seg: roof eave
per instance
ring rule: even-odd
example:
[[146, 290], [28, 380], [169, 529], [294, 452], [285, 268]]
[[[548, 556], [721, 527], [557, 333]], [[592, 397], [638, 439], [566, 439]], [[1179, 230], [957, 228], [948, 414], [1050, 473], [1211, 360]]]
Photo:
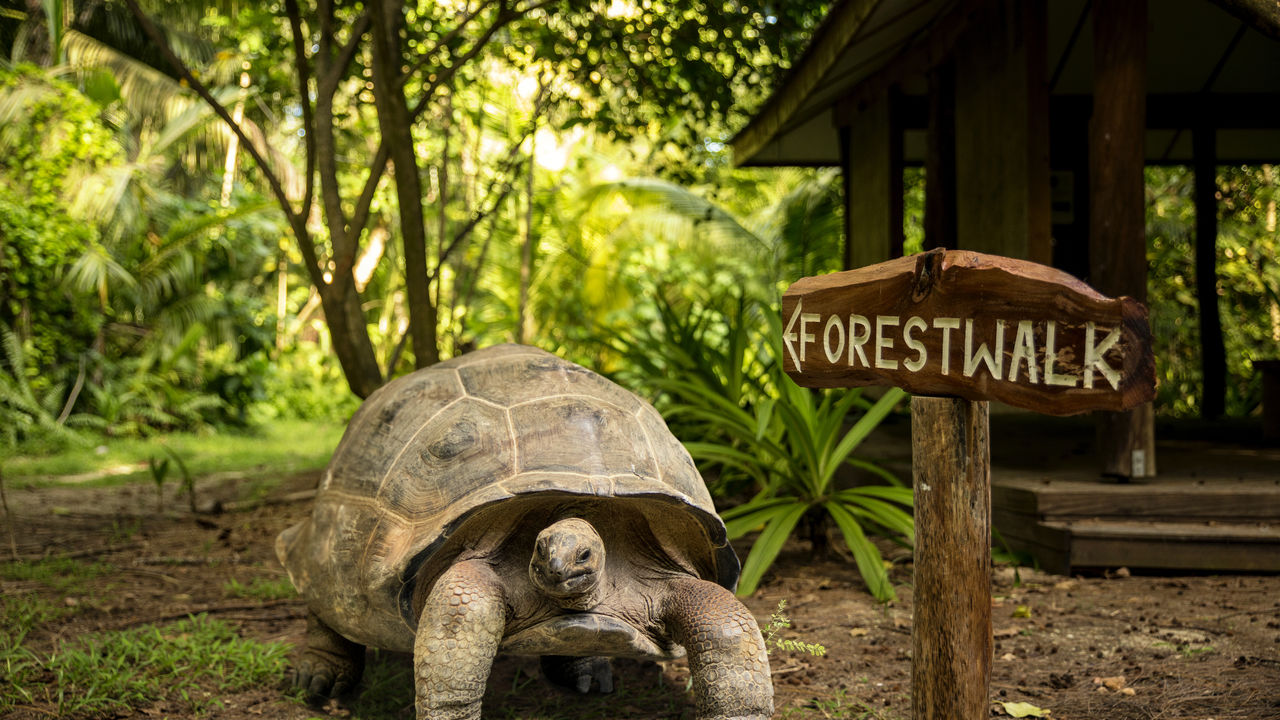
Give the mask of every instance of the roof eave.
[[882, 0], [843, 0], [835, 5], [819, 27], [809, 46], [762, 108], [752, 119], [731, 141], [735, 166], [752, 164], [753, 157], [770, 143], [792, 118], [801, 105], [835, 63], [844, 49]]

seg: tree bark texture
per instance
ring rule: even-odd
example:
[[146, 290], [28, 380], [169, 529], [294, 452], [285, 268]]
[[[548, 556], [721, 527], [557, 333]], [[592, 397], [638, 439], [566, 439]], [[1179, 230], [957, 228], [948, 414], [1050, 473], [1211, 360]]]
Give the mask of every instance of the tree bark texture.
[[991, 617], [990, 487], [988, 402], [955, 398], [916, 396], [911, 401], [916, 544], [915, 550], [912, 679], [912, 716], [914, 720], [975, 720], [988, 717], [993, 647]]
[[[367, 397], [385, 382], [368, 333], [360, 297], [353, 282], [326, 283], [312, 252], [305, 265], [319, 297], [331, 338], [333, 349], [352, 392], [362, 399]], [[295, 215], [290, 217], [293, 233], [300, 247], [310, 247], [312, 240], [304, 217]]]
[[410, 334], [413, 342], [416, 368], [434, 365], [439, 359], [437, 340], [437, 310], [430, 296], [430, 276], [427, 264], [425, 219], [422, 204], [422, 188], [412, 131], [413, 117], [406, 100], [400, 76], [400, 67], [403, 61], [400, 51], [399, 29], [402, 2], [392, 1], [372, 3], [372, 58], [375, 99], [383, 142], [388, 146], [393, 165], [405, 262], [405, 275]]

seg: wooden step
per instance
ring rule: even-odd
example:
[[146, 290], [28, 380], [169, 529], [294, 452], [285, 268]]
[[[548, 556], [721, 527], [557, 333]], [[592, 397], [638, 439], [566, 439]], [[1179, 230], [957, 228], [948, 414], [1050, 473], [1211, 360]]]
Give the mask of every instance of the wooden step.
[[1067, 520], [1095, 518], [1120, 519], [1126, 518], [1157, 521], [1280, 522], [1280, 484], [1269, 482], [1198, 482], [1120, 483], [1016, 479], [993, 479], [992, 499], [993, 507], [1050, 520]]
[[1123, 519], [1038, 520], [1026, 515], [996, 509], [992, 520], [1005, 542], [1013, 549], [1032, 554], [1044, 570], [1065, 574], [1084, 568], [1114, 568], [1123, 566], [1136, 570], [1191, 570], [1217, 572], [1280, 572], [1280, 525], [1263, 522], [1177, 522]]

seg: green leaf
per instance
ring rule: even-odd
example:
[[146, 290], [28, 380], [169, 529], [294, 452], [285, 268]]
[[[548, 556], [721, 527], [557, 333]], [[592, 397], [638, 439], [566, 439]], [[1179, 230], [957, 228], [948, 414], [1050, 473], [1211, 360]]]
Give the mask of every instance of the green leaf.
[[836, 497], [850, 512], [907, 538], [908, 542], [914, 543], [914, 521], [912, 515], [887, 502], [858, 493], [852, 490], [838, 492]]
[[773, 562], [800, 519], [808, 508], [806, 503], [794, 503], [777, 510], [778, 514], [769, 521], [764, 530], [753, 545], [743, 566], [737, 593], [744, 596], [754, 592], [763, 576]]
[[885, 570], [881, 554], [865, 535], [857, 520], [849, 510], [836, 501], [829, 501], [824, 505], [840, 529], [848, 547], [853, 554], [861, 575], [874, 597], [883, 602], [895, 600], [896, 596]]
[[773, 415], [773, 411], [777, 401], [771, 397], [764, 400], [757, 404], [756, 425], [756, 439], [759, 440], [763, 439], [768, 431]]
[[732, 539], [739, 537], [769, 521], [778, 515], [789, 510], [796, 502], [795, 498], [757, 498], [757, 499], [731, 509], [721, 514], [726, 526], [728, 537]]
[[836, 467], [845, 460], [850, 453], [874, 430], [893, 409], [906, 394], [901, 388], [894, 387], [888, 390], [854, 425], [847, 433], [832, 453], [830, 465], [826, 468], [826, 480], [834, 473]]

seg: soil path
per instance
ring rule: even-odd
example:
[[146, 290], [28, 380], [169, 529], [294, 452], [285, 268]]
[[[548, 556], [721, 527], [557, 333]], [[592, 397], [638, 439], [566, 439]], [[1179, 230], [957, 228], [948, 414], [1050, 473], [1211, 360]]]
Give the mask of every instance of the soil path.
[[[993, 579], [995, 647], [992, 715], [1005, 715], [1003, 702], [1024, 702], [1049, 711], [1056, 720], [1280, 719], [1280, 578], [1273, 576], [1138, 577], [1125, 574], [1070, 578], [1002, 567]], [[138, 514], [155, 506], [151, 486], [9, 490], [19, 554], [29, 557], [58, 554], [111, 567], [69, 595], [40, 582], [5, 580], [0, 588], [7, 599], [30, 593], [68, 607], [68, 613], [33, 630], [25, 643], [38, 654], [84, 634], [170, 621], [198, 611], [228, 622], [249, 638], [301, 644], [304, 610], [298, 599], [255, 600], [238, 597], [230, 588], [283, 577], [272, 551], [275, 534], [304, 516], [310, 505], [296, 498], [316, 482], [315, 474], [293, 477], [274, 490], [269, 503], [244, 511], [195, 516], [180, 511], [185, 501], [174, 497], [170, 515]], [[866, 594], [851, 561], [810, 562], [805, 547], [789, 545], [759, 591], [745, 601], [763, 626], [782, 600], [793, 623], [778, 636], [826, 646], [823, 657], [775, 649], [771, 657], [779, 718], [910, 718], [910, 642], [912, 595], [908, 557], [886, 546], [900, 600], [880, 606]], [[486, 717], [635, 718], [693, 717], [686, 693], [687, 667], [680, 661], [659, 665], [626, 662], [617, 664], [618, 694], [581, 700], [547, 688], [537, 676], [536, 660], [505, 657], [495, 668], [486, 702]], [[347, 716], [351, 711], [340, 703], [313, 710], [269, 687], [225, 698], [217, 718]], [[399, 709], [390, 715], [410, 717], [411, 688], [404, 657], [378, 655], [372, 662], [367, 690], [355, 709], [375, 701]], [[204, 483], [199, 487], [202, 499], [236, 500], [233, 484]], [[138, 715], [187, 719], [178, 702], [160, 701]], [[49, 718], [50, 708], [37, 703], [18, 708], [15, 718]]]

